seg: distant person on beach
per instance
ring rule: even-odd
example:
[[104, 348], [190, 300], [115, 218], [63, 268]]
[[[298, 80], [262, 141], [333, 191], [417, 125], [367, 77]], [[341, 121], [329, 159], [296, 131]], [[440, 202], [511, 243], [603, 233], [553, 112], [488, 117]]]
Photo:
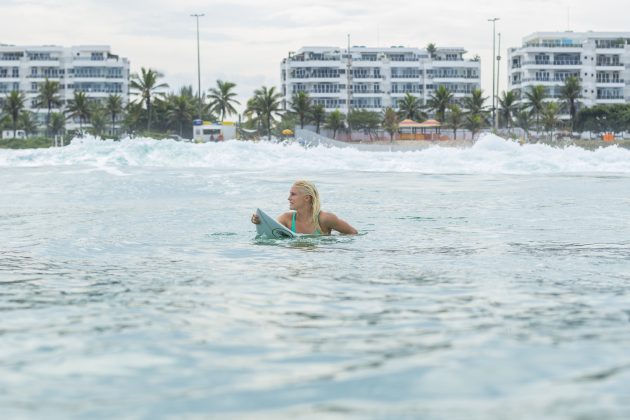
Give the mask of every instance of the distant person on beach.
[[[330, 235], [333, 230], [345, 234], [358, 234], [357, 230], [345, 221], [338, 217], [332, 213], [319, 210], [321, 204], [318, 191], [314, 184], [308, 181], [301, 180], [295, 182], [290, 189], [288, 200], [291, 211], [282, 214], [276, 219], [279, 223], [296, 233], [323, 235]], [[260, 220], [256, 214], [253, 214], [251, 218], [252, 223], [259, 224]]]

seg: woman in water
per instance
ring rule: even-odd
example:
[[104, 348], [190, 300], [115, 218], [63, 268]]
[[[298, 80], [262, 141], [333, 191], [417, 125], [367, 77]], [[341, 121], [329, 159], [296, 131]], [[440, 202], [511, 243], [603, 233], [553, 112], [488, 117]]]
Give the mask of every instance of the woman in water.
[[[308, 181], [301, 180], [294, 183], [290, 190], [288, 200], [291, 211], [281, 214], [277, 219], [279, 223], [296, 233], [322, 235], [330, 235], [333, 230], [337, 231], [344, 234], [357, 234], [357, 230], [349, 224], [332, 213], [320, 210], [320, 201], [319, 194], [314, 184]], [[253, 214], [251, 218], [252, 223], [259, 224], [260, 220], [256, 214]]]

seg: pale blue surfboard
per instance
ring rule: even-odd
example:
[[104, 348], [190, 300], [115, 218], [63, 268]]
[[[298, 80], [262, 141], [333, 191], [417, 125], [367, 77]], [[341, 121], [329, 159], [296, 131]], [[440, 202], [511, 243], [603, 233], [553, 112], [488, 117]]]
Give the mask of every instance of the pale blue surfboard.
[[257, 208], [256, 213], [260, 221], [260, 223], [256, 225], [257, 235], [260, 237], [264, 237], [270, 239], [277, 239], [294, 238], [298, 236], [287, 228], [279, 223], [268, 215], [263, 211]]

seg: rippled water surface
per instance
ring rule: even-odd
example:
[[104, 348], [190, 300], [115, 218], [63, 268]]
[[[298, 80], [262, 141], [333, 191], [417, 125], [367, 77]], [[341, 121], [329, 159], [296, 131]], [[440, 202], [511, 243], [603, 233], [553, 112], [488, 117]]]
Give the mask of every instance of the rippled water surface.
[[[437, 148], [413, 152], [372, 152], [230, 142], [214, 146], [145, 141], [114, 143], [88, 142], [57, 150], [16, 152], [0, 151], [0, 314], [0, 411], [2, 418], [303, 418], [630, 419], [630, 155], [624, 150], [587, 151], [530, 146], [523, 148], [492, 137], [467, 150]], [[359, 229], [360, 235], [277, 241], [255, 239], [249, 216], [257, 206], [274, 215], [287, 210], [286, 198], [291, 182], [299, 177], [313, 180], [319, 186], [324, 209], [335, 212]]]

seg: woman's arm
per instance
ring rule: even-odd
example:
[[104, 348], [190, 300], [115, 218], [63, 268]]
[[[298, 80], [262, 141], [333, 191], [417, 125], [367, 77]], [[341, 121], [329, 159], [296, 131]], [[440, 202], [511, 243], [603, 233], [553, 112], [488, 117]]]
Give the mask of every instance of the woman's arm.
[[326, 213], [324, 216], [323, 211], [320, 215], [320, 222], [331, 230], [335, 230], [343, 234], [356, 234], [358, 233], [356, 229], [344, 220], [338, 217], [332, 213]]

